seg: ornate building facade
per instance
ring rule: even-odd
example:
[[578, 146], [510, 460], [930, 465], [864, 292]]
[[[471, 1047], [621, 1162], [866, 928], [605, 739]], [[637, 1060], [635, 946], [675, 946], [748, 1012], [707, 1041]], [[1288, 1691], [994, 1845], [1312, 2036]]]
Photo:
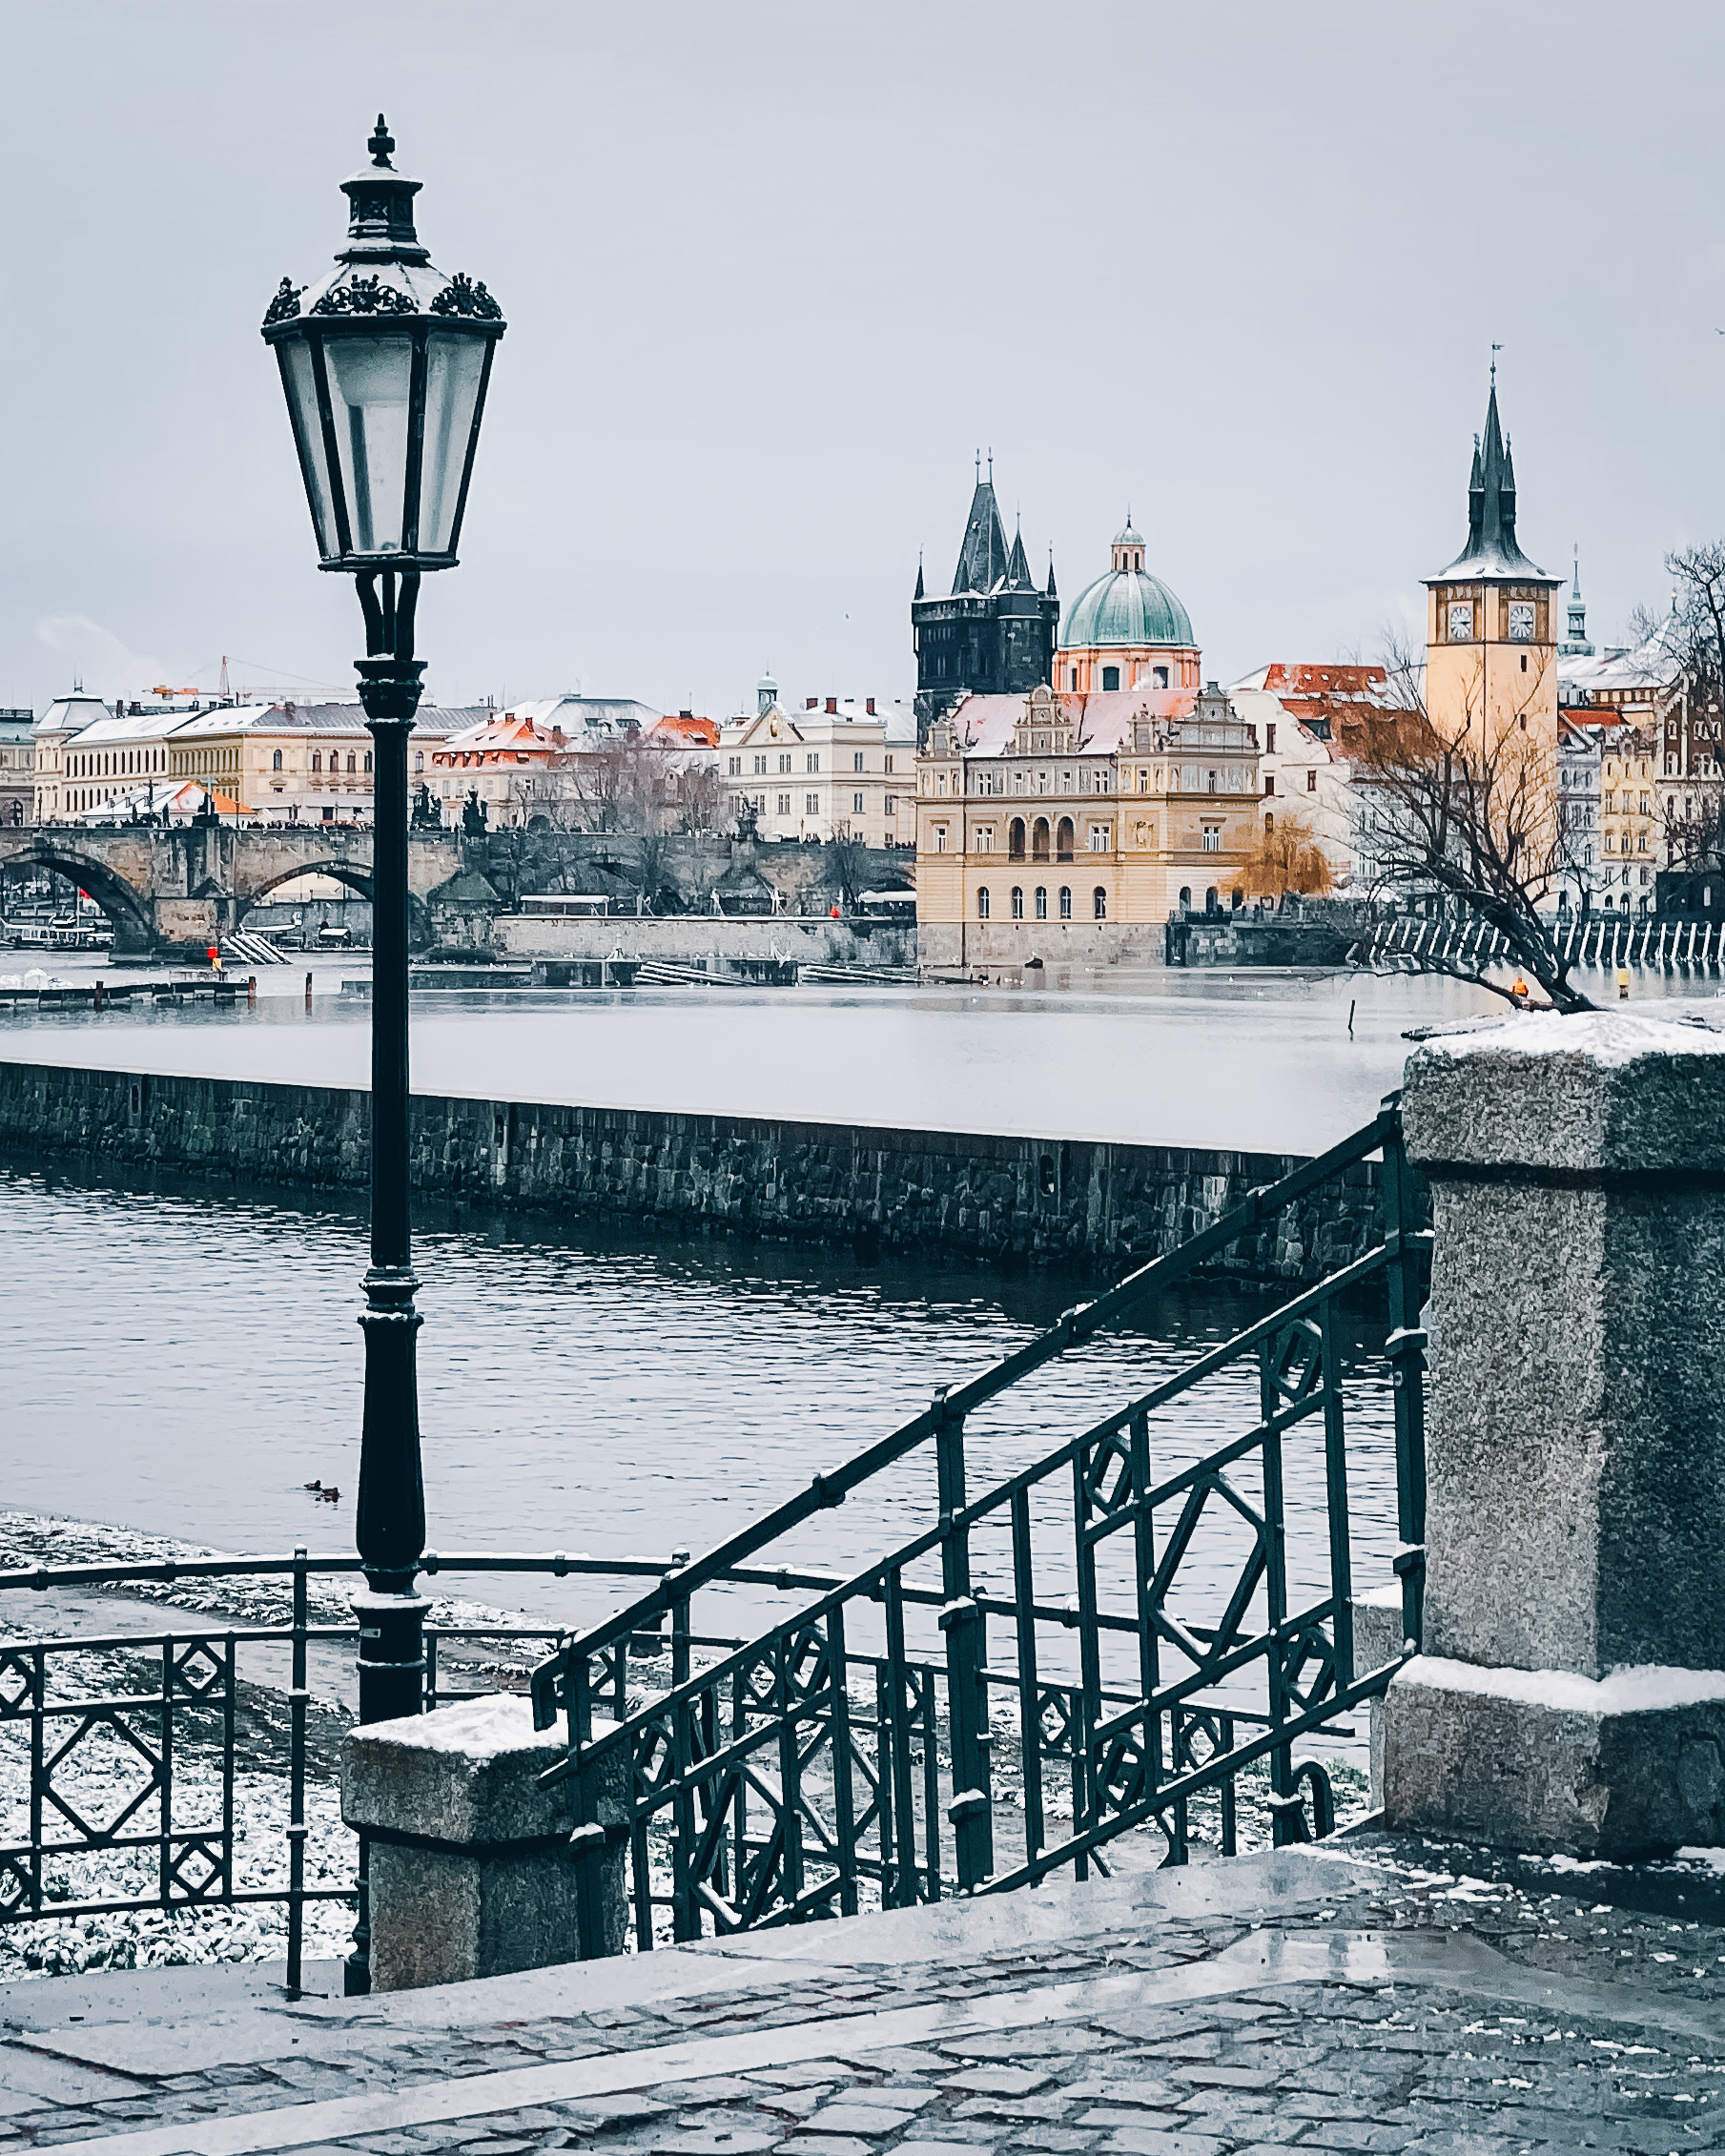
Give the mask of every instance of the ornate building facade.
[[920, 564], [911, 610], [917, 672], [915, 706], [919, 745], [934, 720], [951, 711], [967, 694], [1017, 694], [1050, 682], [1059, 610], [1052, 561], [1045, 589], [1038, 589], [1029, 568], [1020, 532], [1008, 549], [992, 482], [992, 458], [987, 480], [979, 472], [951, 593], [929, 597]]
[[1207, 688], [1086, 694], [1039, 687], [1024, 696], [971, 697], [932, 726], [916, 764], [917, 914], [921, 955], [934, 965], [1102, 962], [1127, 955], [1160, 957], [1161, 925], [1173, 910], [1226, 908], [1248, 896], [1246, 864], [1257, 843], [1261, 746], [1215, 684]]

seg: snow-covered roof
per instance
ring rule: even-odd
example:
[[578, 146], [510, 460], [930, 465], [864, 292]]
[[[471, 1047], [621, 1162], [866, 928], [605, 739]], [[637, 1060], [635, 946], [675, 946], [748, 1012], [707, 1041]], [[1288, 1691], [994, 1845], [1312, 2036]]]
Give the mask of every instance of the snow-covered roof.
[[[1070, 753], [1104, 754], [1130, 748], [1135, 722], [1142, 717], [1163, 726], [1193, 716], [1199, 692], [1193, 688], [1089, 693], [1058, 692], [1063, 721], [1075, 729]], [[966, 696], [949, 716], [959, 751], [970, 757], [1011, 752], [1017, 729], [1025, 717], [1026, 700], [1022, 694], [973, 695]]]

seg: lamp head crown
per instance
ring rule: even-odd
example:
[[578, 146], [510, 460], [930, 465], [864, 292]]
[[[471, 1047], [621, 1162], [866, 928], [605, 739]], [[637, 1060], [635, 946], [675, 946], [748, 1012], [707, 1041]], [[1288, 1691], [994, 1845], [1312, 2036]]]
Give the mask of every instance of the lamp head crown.
[[374, 167], [391, 171], [390, 158], [396, 147], [395, 139], [387, 133], [385, 116], [380, 112], [376, 129], [367, 143], [367, 148], [372, 152]]

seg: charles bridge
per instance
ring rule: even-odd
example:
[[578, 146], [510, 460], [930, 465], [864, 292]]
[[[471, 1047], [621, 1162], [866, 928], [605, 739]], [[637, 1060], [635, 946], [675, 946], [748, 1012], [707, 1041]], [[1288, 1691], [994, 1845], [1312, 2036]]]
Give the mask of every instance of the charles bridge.
[[[282, 883], [311, 873], [334, 877], [368, 901], [372, 894], [372, 832], [367, 829], [277, 826], [261, 829], [195, 824], [179, 827], [122, 826], [108, 833], [79, 827], [48, 826], [0, 833], [0, 868], [46, 870], [74, 881], [113, 922], [115, 952], [198, 950], [241, 926], [248, 912]], [[409, 875], [416, 928], [424, 939], [424, 896], [461, 873], [461, 840], [452, 832], [414, 833], [409, 845]]]
[[[684, 833], [649, 841], [620, 833], [499, 831], [473, 837], [453, 830], [413, 830], [409, 841], [409, 895], [413, 943], [418, 950], [450, 937], [466, 944], [488, 944], [496, 914], [515, 912], [523, 893], [569, 891], [628, 897], [643, 885], [663, 899], [667, 886], [679, 907], [704, 913], [716, 887], [728, 912], [767, 911], [769, 889], [778, 889], [789, 910], [826, 912], [829, 900], [841, 895], [824, 849], [766, 848], [713, 833]], [[372, 894], [373, 833], [368, 827], [193, 824], [178, 826], [123, 825], [109, 831], [52, 825], [0, 832], [0, 870], [45, 870], [75, 882], [113, 922], [116, 953], [197, 952], [242, 927], [247, 914], [281, 885], [309, 873], [333, 877], [368, 902]], [[902, 884], [908, 853], [867, 855], [866, 879], [874, 886]]]

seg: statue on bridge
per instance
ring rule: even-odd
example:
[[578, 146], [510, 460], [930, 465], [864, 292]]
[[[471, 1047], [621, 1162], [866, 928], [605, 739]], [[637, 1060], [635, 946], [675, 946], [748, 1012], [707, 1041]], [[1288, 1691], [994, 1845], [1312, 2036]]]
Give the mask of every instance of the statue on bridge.
[[428, 784], [421, 784], [415, 793], [410, 822], [412, 830], [421, 831], [442, 829], [442, 814], [441, 804], [432, 794]]
[[473, 837], [484, 835], [487, 828], [488, 811], [486, 804], [480, 799], [476, 789], [471, 789], [462, 809], [462, 828], [466, 835]]

